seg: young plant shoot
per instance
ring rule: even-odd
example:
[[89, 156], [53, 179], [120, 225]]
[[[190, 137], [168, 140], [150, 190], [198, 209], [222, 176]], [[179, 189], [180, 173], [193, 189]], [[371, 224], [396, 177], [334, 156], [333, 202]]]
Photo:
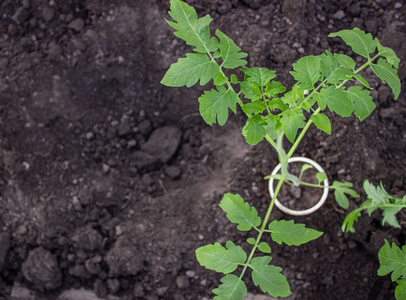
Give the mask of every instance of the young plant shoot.
[[[213, 36], [209, 26], [212, 20], [209, 14], [199, 19], [194, 8], [179, 0], [171, 0], [169, 14], [173, 20], [167, 23], [176, 30], [174, 34], [192, 47], [192, 51], [171, 65], [160, 83], [172, 87], [190, 87], [199, 82], [201, 86], [211, 83], [214, 87], [204, 92], [198, 99], [200, 115], [210, 125], [216, 123], [222, 126], [227, 122], [229, 111], [236, 113], [238, 105], [248, 118], [242, 132], [247, 143], [255, 145], [265, 139], [277, 151], [282, 173], [275, 176], [279, 180], [265, 216], [261, 218], [254, 207], [250, 206], [239, 194], [226, 193], [220, 203], [229, 221], [237, 225], [239, 231], [249, 231], [252, 236], [246, 241], [252, 246], [250, 252], [245, 252], [242, 247], [228, 240], [225, 245], [215, 243], [201, 247], [196, 250], [196, 258], [202, 266], [223, 274], [220, 285], [213, 290], [216, 300], [230, 299], [235, 300], [244, 298], [248, 291], [243, 279], [249, 269], [253, 283], [274, 297], [283, 297], [291, 294], [290, 288], [281, 268], [271, 264], [271, 245], [262, 238], [291, 246], [298, 246], [318, 238], [323, 233], [292, 221], [278, 220], [270, 221], [270, 216], [277, 196], [283, 184], [311, 186], [317, 188], [325, 188], [319, 183], [326, 178], [326, 174], [317, 174], [318, 184], [307, 183], [289, 172], [288, 161], [312, 124], [323, 131], [331, 135], [331, 124], [329, 118], [323, 112], [327, 109], [343, 117], [348, 117], [353, 114], [362, 121], [376, 108], [370, 93], [371, 88], [368, 82], [360, 73], [367, 68], [371, 68], [374, 73], [391, 88], [396, 100], [400, 94], [400, 81], [397, 75], [399, 60], [394, 52], [389, 48], [382, 46], [377, 39], [359, 29], [345, 30], [330, 34], [329, 37], [340, 37], [357, 54], [364, 58], [360, 67], [349, 55], [327, 52], [317, 55], [303, 57], [293, 64], [293, 71], [289, 73], [297, 81], [289, 91], [281, 82], [275, 80], [276, 72], [265, 68], [247, 67], [246, 55], [223, 31], [217, 30]], [[333, 190], [338, 204], [344, 208], [348, 207], [347, 195], [358, 197], [350, 182], [334, 182], [329, 188]], [[293, 144], [288, 152], [282, 147], [285, 136]], [[242, 72], [244, 79], [240, 81], [237, 72]]]

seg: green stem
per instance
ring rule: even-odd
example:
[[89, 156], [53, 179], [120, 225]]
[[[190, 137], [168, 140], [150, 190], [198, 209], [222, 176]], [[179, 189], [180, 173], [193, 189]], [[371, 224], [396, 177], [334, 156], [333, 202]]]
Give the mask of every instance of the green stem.
[[259, 232], [255, 243], [253, 247], [241, 273], [239, 278], [242, 279], [243, 276], [246, 270], [249, 265], [252, 258], [260, 242], [262, 236], [265, 231], [265, 228], [268, 223], [269, 219], [277, 197], [285, 179], [285, 176], [282, 176], [281, 180], [278, 183], [277, 188], [276, 186], [275, 192], [264, 219]]

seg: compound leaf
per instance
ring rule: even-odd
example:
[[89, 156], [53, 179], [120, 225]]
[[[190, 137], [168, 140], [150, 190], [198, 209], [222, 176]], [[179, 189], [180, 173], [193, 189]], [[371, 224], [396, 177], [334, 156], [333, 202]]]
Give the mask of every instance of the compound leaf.
[[223, 126], [226, 122], [228, 118], [228, 111], [229, 107], [235, 114], [236, 112], [236, 104], [238, 101], [238, 96], [233, 90], [229, 90], [222, 86], [219, 86], [217, 91], [213, 89], [211, 91], [207, 91], [198, 99], [199, 103], [199, 109], [200, 113], [205, 121], [210, 125], [211, 125], [217, 121], [220, 126]]
[[296, 79], [294, 80], [301, 82], [302, 84], [301, 88], [308, 90], [314, 89], [314, 84], [319, 81], [320, 77], [320, 61], [318, 57], [312, 56], [307, 56], [298, 60], [297, 63], [294, 63], [293, 66], [294, 71], [289, 73]]
[[406, 300], [406, 277], [403, 277], [395, 282], [398, 284], [395, 289], [395, 296], [397, 300]]
[[219, 30], [216, 30], [216, 35], [220, 40], [219, 47], [223, 63], [220, 65], [225, 68], [233, 69], [247, 64], [247, 62], [241, 58], [247, 57], [247, 53], [241, 52], [241, 48], [238, 47], [231, 38], [230, 38], [225, 34]]
[[354, 114], [362, 121], [371, 114], [376, 107], [371, 96], [369, 91], [362, 88], [362, 86], [351, 86], [346, 92], [346, 93], [349, 99], [354, 102]]
[[375, 74], [384, 82], [388, 84], [392, 91], [394, 95], [394, 99], [397, 100], [398, 96], [399, 96], [401, 87], [401, 83], [399, 78], [397, 74], [397, 70], [390, 65], [385, 59], [381, 58], [380, 57], [377, 64], [372, 64], [371, 67]]
[[367, 34], [363, 31], [358, 28], [355, 28], [351, 30], [342, 30], [335, 33], [331, 33], [327, 36], [332, 37], [341, 37], [346, 44], [351, 47], [352, 51], [364, 57], [369, 58], [369, 54], [374, 52], [376, 48], [372, 35], [369, 33]]
[[406, 276], [406, 246], [403, 246], [402, 250], [393, 242], [391, 247], [387, 240], [385, 240], [385, 243], [379, 251], [378, 256], [380, 263], [380, 267], [376, 273], [380, 276], [384, 276], [392, 272], [391, 277], [391, 281], [396, 281], [401, 275]]
[[253, 145], [255, 145], [262, 141], [266, 134], [266, 132], [264, 126], [267, 122], [262, 119], [262, 116], [258, 115], [253, 115], [252, 117], [248, 118], [248, 119], [245, 125], [242, 130], [242, 133], [245, 138], [247, 143]]
[[374, 41], [376, 45], [378, 50], [378, 54], [386, 58], [387, 62], [391, 64], [394, 68], [398, 69], [399, 64], [400, 60], [392, 49], [387, 47], [382, 46], [377, 38], [375, 38]]
[[244, 82], [240, 82], [240, 84], [241, 90], [245, 97], [245, 98], [250, 99], [253, 101], [257, 100], [262, 98], [262, 96], [260, 88], [257, 83], [248, 81], [242, 81]]
[[208, 56], [204, 54], [192, 53], [188, 53], [185, 58], [180, 58], [177, 63], [172, 64], [162, 80], [161, 83], [167, 86], [176, 87], [185, 86], [190, 87], [197, 83], [200, 79], [200, 85], [205, 85], [219, 73], [219, 67], [217, 63], [211, 60]]
[[254, 101], [251, 103], [247, 103], [242, 106], [242, 110], [246, 113], [251, 115], [254, 114], [261, 114], [265, 109], [265, 103], [262, 101]]
[[359, 198], [359, 194], [354, 190], [350, 188], [354, 185], [350, 182], [344, 182], [334, 181], [331, 187], [335, 189], [334, 192], [335, 199], [339, 206], [345, 209], [347, 209], [349, 205], [348, 199], [346, 195], [344, 194], [348, 194], [355, 198]]
[[282, 117], [280, 121], [282, 125], [282, 128], [286, 136], [290, 142], [294, 143], [294, 141], [296, 137], [298, 129], [303, 128], [305, 124], [304, 122], [305, 118], [303, 114], [303, 112], [301, 108], [297, 108], [293, 110], [287, 110], [281, 113]]
[[265, 95], [270, 98], [273, 97], [277, 96], [277, 95], [286, 91], [286, 87], [281, 84], [280, 82], [276, 81], [271, 81], [270, 83], [266, 85], [265, 91]]
[[334, 56], [328, 51], [326, 51], [326, 54], [322, 54], [319, 56], [321, 61], [320, 66], [321, 72], [327, 82], [331, 84], [338, 84], [345, 80], [352, 80], [353, 72], [349, 70], [337, 60], [335, 56]]
[[354, 103], [347, 95], [342, 89], [335, 88], [334, 86], [330, 86], [322, 89], [319, 94], [316, 94], [316, 98], [319, 106], [322, 110], [325, 108], [326, 104], [330, 110], [334, 112], [343, 117], [347, 117], [351, 115], [354, 110]]
[[311, 118], [311, 119], [317, 128], [329, 134], [331, 134], [331, 123], [328, 117], [325, 115], [321, 113], [320, 113], [316, 115], [314, 113]]
[[291, 294], [290, 288], [285, 276], [280, 273], [282, 269], [279, 267], [274, 266], [269, 264], [272, 258], [268, 256], [261, 257], [254, 257], [251, 261], [249, 265], [252, 269], [252, 278], [255, 285], [260, 287], [263, 292], [267, 292], [273, 297], [285, 297]]
[[308, 228], [306, 228], [304, 224], [295, 224], [293, 220], [285, 221], [287, 220], [274, 220], [269, 224], [268, 228], [271, 232], [271, 237], [276, 243], [280, 244], [284, 243], [290, 246], [294, 245], [297, 246], [306, 243], [319, 237], [324, 233], [322, 232]]
[[272, 71], [265, 68], [242, 68], [241, 71], [245, 73], [245, 80], [257, 83], [258, 85], [262, 87], [267, 85], [270, 81], [272, 79], [276, 77], [276, 71]]
[[213, 289], [213, 293], [217, 295], [212, 299], [217, 300], [242, 300], [243, 296], [247, 295], [247, 288], [244, 282], [240, 278], [233, 274], [228, 274], [222, 277], [220, 281], [222, 282], [218, 288]]
[[224, 195], [224, 196], [219, 205], [227, 214], [227, 218], [233, 223], [238, 224], [237, 229], [243, 231], [249, 231], [253, 227], [258, 227], [261, 223], [261, 219], [258, 214], [255, 208], [250, 206], [240, 195], [228, 193]]
[[169, 14], [176, 22], [167, 21], [168, 24], [176, 30], [174, 34], [179, 38], [183, 39], [189, 45], [195, 47], [194, 51], [201, 53], [213, 52], [213, 51], [217, 50], [217, 39], [210, 37], [210, 32], [209, 25], [213, 19], [208, 15], [198, 19], [195, 9], [182, 1], [176, 0], [171, 0], [170, 5], [171, 3]]
[[231, 241], [227, 241], [225, 248], [218, 242], [197, 248], [195, 252], [198, 262], [203, 266], [208, 269], [218, 272], [226, 274], [234, 271], [240, 264], [244, 264], [247, 258], [247, 256], [243, 249], [239, 246], [237, 246]]

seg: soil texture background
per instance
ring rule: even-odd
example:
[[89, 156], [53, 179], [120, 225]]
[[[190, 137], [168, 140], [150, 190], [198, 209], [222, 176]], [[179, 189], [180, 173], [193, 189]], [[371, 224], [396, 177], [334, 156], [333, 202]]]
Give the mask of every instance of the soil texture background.
[[[276, 153], [264, 142], [254, 147], [245, 143], [240, 131], [245, 121], [242, 113], [230, 114], [227, 125], [210, 127], [199, 116], [197, 99], [204, 89], [199, 86], [191, 89], [164, 87], [159, 83], [168, 67], [191, 49], [176, 38], [163, 18], [168, 18], [169, 1], [159, 0], [49, 0], [1, 0], [0, 8], [0, 293], [4, 299], [17, 299], [16, 287], [30, 293], [24, 299], [60, 299], [64, 291], [81, 289], [94, 292], [98, 297], [115, 299], [180, 300], [213, 298], [211, 290], [218, 285], [220, 276], [199, 266], [194, 255], [195, 248], [206, 244], [231, 240], [247, 248], [247, 234], [239, 233], [217, 205], [225, 192], [239, 193], [264, 215], [270, 200], [265, 179], [277, 163]], [[403, 1], [377, 0], [337, 1], [317, 0], [189, 0], [201, 17], [209, 13], [213, 18], [212, 29], [218, 28], [232, 38], [248, 55], [248, 67], [266, 67], [277, 72], [278, 80], [288, 86], [292, 86], [291, 67], [301, 56], [321, 53], [325, 50], [349, 54], [351, 50], [339, 40], [326, 37], [331, 32], [358, 27], [378, 37], [383, 45], [393, 48], [401, 60], [398, 73], [402, 81], [402, 91], [398, 100], [394, 102], [390, 89], [369, 73], [363, 75], [371, 79], [376, 110], [362, 123], [354, 117], [342, 118], [328, 111], [333, 127], [331, 136], [312, 128], [294, 155], [315, 159], [327, 172], [330, 180], [352, 181], [362, 197], [351, 201], [350, 210], [363, 201], [362, 184], [366, 178], [376, 185], [381, 181], [390, 194], [400, 196], [406, 195], [406, 5]], [[354, 234], [341, 233], [340, 226], [347, 213], [336, 206], [332, 194], [318, 212], [306, 217], [287, 217], [275, 208], [272, 219], [288, 218], [325, 232], [321, 238], [300, 247], [273, 246], [273, 264], [281, 266], [293, 293], [288, 299], [394, 299], [394, 285], [388, 276], [379, 278], [377, 253], [385, 239], [403, 246], [405, 242], [405, 213], [399, 213], [402, 229], [381, 227], [381, 213], [361, 217]], [[249, 283], [249, 292], [260, 295], [260, 289]]]

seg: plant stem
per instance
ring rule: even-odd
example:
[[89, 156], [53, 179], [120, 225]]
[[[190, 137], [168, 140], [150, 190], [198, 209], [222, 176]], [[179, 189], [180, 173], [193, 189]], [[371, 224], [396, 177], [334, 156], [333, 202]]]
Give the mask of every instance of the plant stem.
[[249, 265], [252, 258], [258, 246], [262, 236], [265, 231], [265, 228], [268, 223], [270, 216], [271, 213], [275, 203], [275, 201], [286, 177], [282, 175], [282, 177], [277, 186], [273, 197], [269, 206], [266, 214], [258, 234], [258, 236], [254, 245], [247, 260], [241, 273], [239, 278], [242, 279], [243, 276], [246, 270]]

